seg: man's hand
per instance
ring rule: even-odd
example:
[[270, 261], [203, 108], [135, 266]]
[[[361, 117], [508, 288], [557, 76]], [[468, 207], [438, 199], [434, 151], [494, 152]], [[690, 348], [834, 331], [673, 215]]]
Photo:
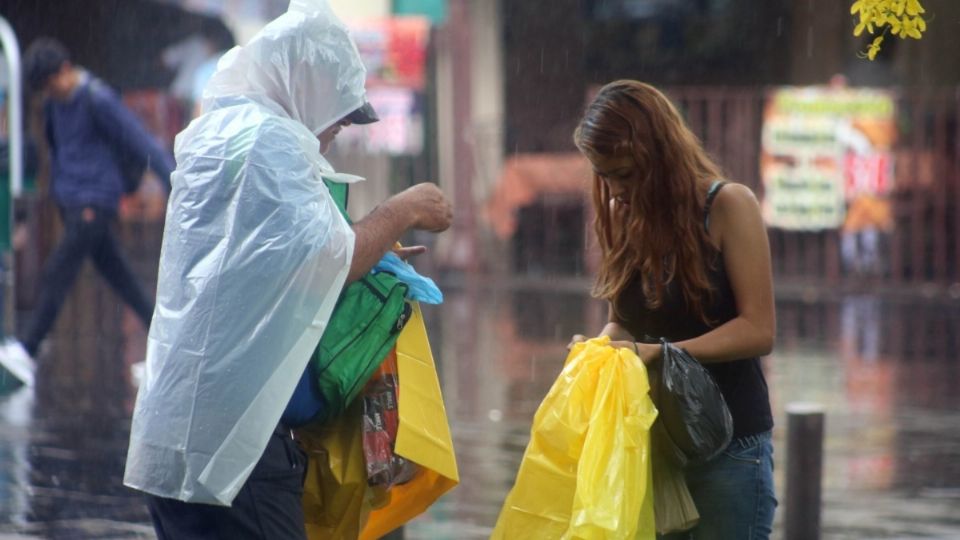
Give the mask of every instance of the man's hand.
[[409, 228], [433, 232], [440, 232], [446, 230], [452, 223], [452, 206], [437, 186], [431, 183], [420, 183], [409, 188], [393, 197], [398, 204], [400, 211], [406, 213], [413, 218]]
[[422, 246], [412, 246], [408, 248], [396, 248], [397, 242], [404, 233], [412, 229], [434, 232], [441, 232], [450, 226], [452, 219], [452, 206], [437, 186], [429, 183], [421, 183], [389, 198], [353, 226], [355, 237], [354, 252], [347, 278], [349, 284], [364, 275], [391, 249], [402, 259], [425, 252], [426, 248]]

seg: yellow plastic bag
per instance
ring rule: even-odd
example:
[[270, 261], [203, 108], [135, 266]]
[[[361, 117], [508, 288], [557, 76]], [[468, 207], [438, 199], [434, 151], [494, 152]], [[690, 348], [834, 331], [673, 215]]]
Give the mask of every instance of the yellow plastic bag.
[[611, 348], [607, 336], [574, 345], [560, 375], [536, 412], [528, 445], [514, 485], [501, 510], [492, 538], [510, 540], [519, 538], [614, 539], [655, 538], [649, 432], [657, 412], [649, 396], [649, 386], [645, 366], [631, 350]]
[[300, 435], [310, 459], [303, 500], [308, 537], [313, 540], [348, 539], [377, 539], [422, 513], [442, 495], [458, 484], [459, 478], [453, 445], [436, 369], [419, 305], [414, 304], [413, 314], [401, 333], [396, 344], [399, 388], [399, 426], [394, 452], [418, 464], [421, 468], [410, 482], [394, 486], [385, 492], [367, 487], [362, 445], [362, 433], [359, 403], [354, 403], [342, 417], [322, 428], [310, 428]]
[[422, 513], [441, 496], [459, 483], [459, 475], [449, 427], [435, 365], [419, 305], [414, 303], [413, 315], [400, 335], [397, 344], [399, 395], [399, 426], [394, 452], [420, 465], [420, 470], [410, 482], [392, 487], [387, 493], [389, 500], [372, 512], [361, 535], [361, 539], [377, 539]]
[[369, 513], [369, 492], [362, 446], [362, 430], [360, 402], [351, 405], [344, 414], [330, 422], [320, 426], [313, 425], [297, 431], [297, 436], [308, 455], [307, 476], [304, 485], [303, 506], [308, 539], [353, 539], [359, 537], [365, 516]]

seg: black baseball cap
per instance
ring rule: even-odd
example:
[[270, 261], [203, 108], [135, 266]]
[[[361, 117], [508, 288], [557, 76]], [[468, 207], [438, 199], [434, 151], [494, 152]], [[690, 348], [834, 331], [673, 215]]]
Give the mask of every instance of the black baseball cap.
[[25, 79], [30, 89], [35, 92], [44, 88], [50, 77], [57, 73], [65, 62], [69, 61], [69, 54], [64, 46], [57, 40], [44, 37], [34, 41], [26, 51], [23, 62]]
[[361, 125], [366, 124], [370, 124], [379, 121], [380, 119], [373, 107], [369, 102], [365, 102], [362, 106], [352, 112], [345, 117], [348, 120], [353, 124]]

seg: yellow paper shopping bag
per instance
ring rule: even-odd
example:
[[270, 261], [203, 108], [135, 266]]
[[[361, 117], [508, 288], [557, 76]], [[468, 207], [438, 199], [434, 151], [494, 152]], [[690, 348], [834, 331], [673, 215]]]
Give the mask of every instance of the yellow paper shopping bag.
[[420, 470], [412, 480], [404, 484], [393, 486], [387, 493], [388, 501], [372, 511], [361, 535], [361, 539], [377, 539], [423, 512], [442, 495], [458, 484], [459, 476], [450, 431], [435, 365], [419, 305], [414, 303], [413, 315], [402, 331], [396, 346], [398, 366], [399, 398], [399, 426], [394, 452], [420, 466]]
[[459, 478], [450, 431], [434, 362], [419, 306], [415, 302], [412, 316], [401, 333], [396, 345], [399, 391], [399, 424], [393, 452], [419, 465], [419, 470], [409, 482], [393, 486], [386, 492], [368, 487], [363, 454], [361, 408], [357, 401], [340, 417], [322, 427], [312, 427], [298, 434], [310, 457], [303, 501], [308, 537], [313, 540], [377, 539], [422, 513], [442, 495], [458, 484]]
[[492, 537], [499, 540], [526, 538], [589, 539], [651, 539], [655, 538], [649, 430], [658, 413], [650, 399], [646, 368], [632, 351], [609, 347], [609, 338], [603, 337], [574, 345], [561, 373], [536, 412], [529, 441], [514, 485], [503, 506]]

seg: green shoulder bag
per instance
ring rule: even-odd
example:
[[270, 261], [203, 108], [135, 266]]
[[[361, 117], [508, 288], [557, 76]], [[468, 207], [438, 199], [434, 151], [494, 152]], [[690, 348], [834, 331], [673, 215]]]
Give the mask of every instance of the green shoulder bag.
[[[327, 405], [324, 418], [314, 419], [322, 421], [340, 415], [356, 397], [396, 343], [398, 337], [413, 310], [405, 298], [408, 286], [388, 272], [369, 273], [356, 281], [344, 286], [324, 332], [310, 362]], [[346, 209], [348, 185], [324, 179], [342, 215], [350, 222]]]

